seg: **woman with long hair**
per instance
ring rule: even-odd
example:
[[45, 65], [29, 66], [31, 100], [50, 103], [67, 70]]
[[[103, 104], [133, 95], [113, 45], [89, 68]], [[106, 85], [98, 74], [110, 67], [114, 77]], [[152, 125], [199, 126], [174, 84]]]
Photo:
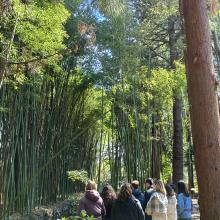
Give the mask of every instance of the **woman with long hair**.
[[118, 195], [118, 199], [113, 203], [111, 215], [111, 219], [114, 220], [144, 220], [145, 216], [140, 203], [133, 195], [132, 197], [132, 189], [130, 184], [126, 183], [121, 186], [120, 191]]
[[113, 188], [110, 184], [106, 184], [103, 188], [102, 193], [101, 191], [101, 196], [103, 200], [106, 210], [106, 215], [104, 219], [107, 220], [111, 220], [111, 211], [113, 202], [115, 201], [117, 197], [116, 198], [116, 194]]
[[165, 187], [167, 195], [168, 202], [167, 213], [167, 219], [170, 220], [177, 220], [177, 211], [176, 207], [177, 205], [177, 201], [174, 190], [173, 189], [169, 184], [166, 184]]
[[178, 191], [177, 198], [177, 207], [178, 219], [181, 220], [191, 220], [192, 218], [192, 200], [190, 196], [187, 188], [185, 183], [182, 180], [178, 182], [177, 187]]
[[153, 193], [148, 203], [147, 204], [146, 210], [145, 210], [147, 214], [152, 216], [152, 220], [167, 220], [167, 210], [168, 202], [164, 185], [161, 180], [154, 180], [153, 187], [154, 192]]

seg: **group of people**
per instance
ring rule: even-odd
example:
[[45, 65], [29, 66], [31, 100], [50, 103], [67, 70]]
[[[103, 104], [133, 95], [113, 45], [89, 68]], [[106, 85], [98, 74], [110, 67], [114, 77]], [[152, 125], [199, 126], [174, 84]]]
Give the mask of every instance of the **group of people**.
[[179, 181], [177, 185], [177, 193], [175, 193], [175, 186], [167, 184], [165, 186], [161, 180], [148, 178], [145, 182], [146, 192], [143, 194], [139, 188], [139, 182], [136, 180], [131, 183], [123, 183], [117, 196], [113, 188], [110, 184], [106, 184], [103, 188], [100, 194], [97, 190], [97, 184], [93, 181], [88, 182], [84, 196], [80, 201], [78, 211], [80, 216], [82, 210], [85, 210], [88, 215], [91, 216], [98, 220], [178, 220], [192, 220], [192, 200], [188, 192], [186, 185], [183, 181]]

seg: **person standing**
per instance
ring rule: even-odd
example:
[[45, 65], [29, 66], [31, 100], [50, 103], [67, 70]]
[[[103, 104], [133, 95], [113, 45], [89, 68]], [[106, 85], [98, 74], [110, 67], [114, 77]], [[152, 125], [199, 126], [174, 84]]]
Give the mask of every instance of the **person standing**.
[[135, 180], [134, 181], [133, 180], [131, 184], [132, 188], [132, 193], [135, 198], [138, 199], [141, 204], [142, 207], [144, 207], [144, 202], [145, 198], [144, 200], [144, 195], [139, 188], [139, 181]]
[[190, 196], [185, 183], [182, 180], [178, 182], [177, 187], [178, 191], [177, 198], [177, 206], [178, 220], [191, 220], [192, 218], [192, 200]]
[[113, 188], [110, 184], [106, 184], [103, 188], [102, 193], [101, 191], [101, 196], [103, 200], [106, 210], [106, 215], [104, 219], [105, 220], [111, 220], [111, 215], [112, 205], [114, 201], [115, 201], [117, 197], [116, 198], [116, 194]]
[[81, 216], [81, 212], [84, 210], [85, 210], [88, 216], [93, 216], [98, 220], [103, 220], [106, 214], [106, 212], [103, 200], [97, 190], [97, 184], [93, 181], [88, 181], [88, 183], [86, 186], [86, 190], [84, 196], [80, 201], [79, 203], [78, 212], [79, 216]]
[[112, 220], [143, 220], [145, 219], [143, 210], [140, 203], [132, 194], [131, 184], [126, 183], [121, 186], [120, 191], [116, 200], [113, 204], [112, 208], [111, 217]]
[[161, 180], [154, 180], [153, 187], [154, 192], [153, 192], [149, 201], [147, 204], [146, 210], [145, 210], [147, 214], [152, 216], [152, 220], [167, 220], [167, 210], [168, 202], [164, 185]]
[[[151, 196], [153, 192], [153, 179], [151, 178], [149, 178], [145, 180], [145, 183], [146, 191], [144, 195], [144, 201], [143, 210], [145, 210], [148, 202], [149, 201]], [[145, 220], [152, 220], [152, 218], [150, 214], [149, 216], [146, 212], [145, 215]]]
[[173, 189], [169, 184], [166, 184], [165, 187], [167, 195], [168, 202], [167, 213], [167, 219], [170, 220], [177, 220], [177, 210], [176, 205], [177, 207], [177, 201], [174, 190]]

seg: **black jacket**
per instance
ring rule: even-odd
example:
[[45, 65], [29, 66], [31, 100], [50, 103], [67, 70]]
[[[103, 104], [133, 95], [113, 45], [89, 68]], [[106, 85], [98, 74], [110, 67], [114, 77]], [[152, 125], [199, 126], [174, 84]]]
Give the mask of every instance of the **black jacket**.
[[[149, 201], [152, 194], [154, 192], [152, 188], [150, 188], [145, 192], [144, 196], [145, 198], [143, 207], [144, 211], [144, 213], [148, 202]], [[152, 218], [149, 214], [148, 216], [145, 212], [145, 220], [152, 220]]]
[[[106, 215], [104, 219], [105, 220], [110, 220], [111, 218], [112, 202], [111, 204], [110, 204], [106, 206], [105, 205], [106, 211]], [[114, 201], [113, 200], [113, 202], [114, 202]]]
[[141, 206], [140, 202], [132, 196], [128, 199], [124, 201], [122, 201], [118, 199], [113, 203], [112, 210], [111, 220], [144, 220], [145, 218], [145, 216]]
[[143, 193], [138, 189], [134, 189], [133, 188], [132, 193], [136, 199], [138, 199], [140, 202], [142, 207], [144, 207], [145, 202], [145, 198]]

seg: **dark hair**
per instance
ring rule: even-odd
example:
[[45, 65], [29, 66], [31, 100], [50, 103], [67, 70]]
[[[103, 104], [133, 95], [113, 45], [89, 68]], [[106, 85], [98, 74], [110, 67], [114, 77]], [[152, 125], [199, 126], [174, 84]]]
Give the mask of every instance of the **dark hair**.
[[132, 193], [131, 185], [128, 183], [126, 183], [122, 185], [119, 192], [118, 197], [119, 200], [126, 200], [131, 197]]
[[116, 194], [113, 188], [110, 184], [106, 184], [103, 188], [102, 193], [101, 191], [101, 196], [103, 200], [105, 206], [109, 206], [108, 205], [112, 204], [112, 203], [116, 198]]
[[175, 195], [175, 193], [172, 187], [168, 184], [166, 184], [165, 187], [167, 194], [167, 196], [171, 196], [171, 197]]
[[153, 179], [151, 178], [149, 178], [145, 180], [145, 183], [149, 183], [147, 184], [153, 185]]
[[178, 193], [178, 194], [182, 193], [185, 195], [183, 196], [189, 197], [189, 193], [187, 188], [186, 185], [182, 179], [181, 181], [179, 181], [177, 185]]
[[170, 185], [171, 187], [174, 191], [175, 193], [176, 189], [176, 185], [172, 183]]

